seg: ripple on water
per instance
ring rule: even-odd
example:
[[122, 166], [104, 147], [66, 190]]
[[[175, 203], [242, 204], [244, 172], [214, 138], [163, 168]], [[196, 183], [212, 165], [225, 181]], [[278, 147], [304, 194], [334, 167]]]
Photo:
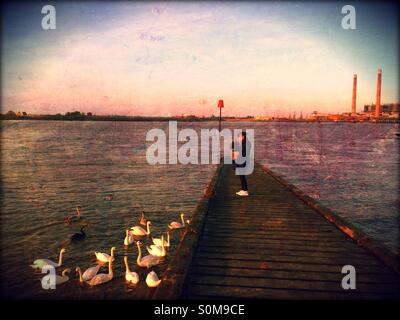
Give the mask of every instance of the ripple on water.
[[[190, 218], [198, 201], [216, 169], [215, 165], [169, 165], [149, 166], [145, 158], [146, 149], [145, 136], [150, 128], [166, 128], [167, 123], [121, 122], [2, 121], [1, 125], [2, 203], [2, 284], [9, 297], [116, 299], [145, 298], [153, 289], [147, 288], [144, 281], [147, 271], [137, 267], [135, 263], [137, 253], [136, 246], [123, 247], [123, 239], [127, 228], [137, 224], [143, 209], [153, 224], [152, 234], [159, 236], [165, 232], [168, 221], [179, 219], [179, 212], [185, 212]], [[224, 123], [225, 127], [236, 128], [240, 127], [255, 128], [255, 155], [257, 160], [283, 176], [291, 182], [361, 228], [370, 236], [390, 246], [394, 251], [398, 250], [398, 152], [399, 139], [394, 137], [399, 125], [356, 123]], [[115, 278], [111, 283], [91, 288], [79, 284], [77, 276], [72, 272], [72, 280], [54, 290], [41, 290], [40, 280], [43, 275], [32, 271], [29, 266], [35, 258], [49, 258], [57, 261], [60, 248], [66, 246], [65, 266], [74, 270], [77, 265], [84, 269], [96, 264], [94, 251], [108, 252], [112, 246], [116, 246]], [[81, 229], [78, 224], [64, 225], [63, 217], [74, 212], [76, 205], [81, 205], [87, 237], [83, 242], [69, 243], [69, 236]], [[128, 255], [131, 270], [139, 273], [142, 281], [135, 287], [124, 282], [123, 255]], [[170, 253], [160, 265], [154, 268], [158, 275], [163, 273], [180, 240], [180, 231], [173, 231]], [[182, 125], [196, 130], [217, 125], [211, 122]], [[145, 237], [144, 244], [150, 244], [150, 239]], [[100, 272], [107, 272], [106, 265]], [[64, 266], [56, 272], [61, 273]]]

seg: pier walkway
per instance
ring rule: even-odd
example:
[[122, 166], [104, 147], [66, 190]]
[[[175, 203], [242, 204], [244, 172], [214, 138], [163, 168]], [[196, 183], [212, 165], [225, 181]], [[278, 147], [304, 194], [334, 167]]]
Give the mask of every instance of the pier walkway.
[[[248, 177], [250, 197], [236, 197], [235, 192], [240, 189], [239, 179], [234, 173], [232, 166], [223, 165], [214, 180], [210, 196], [201, 205], [193, 220], [192, 227], [187, 233], [165, 274], [163, 283], [155, 294], [155, 298], [220, 299], [232, 298], [287, 299], [391, 299], [399, 297], [399, 275], [363, 247], [348, 235], [354, 233], [350, 228], [342, 226], [342, 230], [294, 193], [271, 173], [256, 165], [254, 173]], [[344, 265], [354, 266], [356, 271], [356, 290], [344, 290], [341, 283], [344, 276], [341, 271]]]

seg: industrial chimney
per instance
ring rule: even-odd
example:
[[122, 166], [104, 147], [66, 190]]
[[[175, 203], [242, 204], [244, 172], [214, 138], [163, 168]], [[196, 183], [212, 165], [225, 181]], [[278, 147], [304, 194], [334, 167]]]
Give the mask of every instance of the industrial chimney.
[[377, 85], [376, 100], [375, 113], [375, 117], [379, 117], [381, 114], [381, 76], [382, 70], [378, 68]]
[[355, 115], [356, 113], [356, 102], [357, 86], [357, 74], [354, 74], [353, 81], [353, 87], [352, 104], [352, 110], [351, 108], [352, 115]]

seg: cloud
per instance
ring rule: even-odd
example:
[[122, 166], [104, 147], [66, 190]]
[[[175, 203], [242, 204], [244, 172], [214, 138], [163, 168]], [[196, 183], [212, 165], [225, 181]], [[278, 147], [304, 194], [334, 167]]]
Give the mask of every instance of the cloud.
[[250, 104], [254, 113], [262, 114], [279, 104], [288, 108], [301, 105], [311, 111], [318, 103], [323, 109], [346, 104], [349, 86], [344, 80], [352, 77], [351, 68], [337, 56], [329, 44], [300, 30], [296, 30], [279, 18], [263, 19], [251, 19], [243, 17], [229, 8], [209, 8], [199, 12], [177, 9], [172, 6], [160, 8], [152, 6], [136, 13], [134, 18], [128, 13], [113, 24], [102, 30], [92, 30], [62, 35], [55, 46], [36, 49], [40, 52], [31, 70], [32, 75], [23, 88], [11, 80], [6, 82], [5, 86], [9, 93], [5, 101], [8, 105], [19, 104], [31, 111], [41, 105], [54, 108], [54, 112], [65, 112], [79, 107], [83, 111], [90, 111], [98, 114], [126, 112], [130, 114], [176, 114], [185, 113], [208, 114], [213, 111], [215, 101], [222, 97], [229, 103], [231, 114], [248, 114]]

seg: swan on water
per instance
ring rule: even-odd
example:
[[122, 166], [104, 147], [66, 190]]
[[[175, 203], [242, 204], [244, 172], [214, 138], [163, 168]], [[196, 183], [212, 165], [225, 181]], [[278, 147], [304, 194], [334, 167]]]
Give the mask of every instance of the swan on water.
[[66, 251], [65, 247], [60, 250], [59, 256], [59, 260], [58, 263], [55, 262], [48, 259], [38, 259], [33, 262], [33, 265], [31, 265], [32, 268], [41, 270], [44, 267], [42, 266], [49, 265], [55, 267], [59, 267], [62, 265], [63, 261], [63, 255]]
[[134, 242], [134, 238], [132, 234], [131, 234], [129, 230], [126, 230], [126, 235], [124, 239], [124, 245], [127, 246], [128, 246]]
[[[70, 279], [69, 278], [66, 274], [70, 272], [70, 270], [71, 269], [68, 268], [64, 269], [61, 276], [59, 275], [55, 275], [55, 284], [54, 281], [54, 275], [52, 274], [51, 273], [45, 276], [41, 279], [42, 287], [45, 288], [49, 288], [49, 286], [52, 287], [52, 285], [59, 285], [68, 281]], [[46, 271], [46, 269], [51, 270], [52, 266], [48, 265], [45, 265], [41, 272]]]
[[141, 246], [141, 242], [138, 241], [136, 242], [138, 250], [137, 263], [138, 266], [147, 268], [151, 268], [151, 267], [159, 264], [161, 260], [160, 257], [149, 255], [142, 257]]
[[130, 271], [128, 261], [128, 257], [126, 256], [125, 255], [124, 260], [126, 269], [125, 276], [126, 281], [127, 281], [132, 284], [137, 284], [139, 281], [139, 276], [136, 272]]
[[98, 264], [97, 266], [91, 267], [85, 270], [82, 275], [82, 272], [79, 266], [78, 267], [77, 266], [75, 270], [79, 275], [80, 280], [81, 284], [82, 282], [91, 280], [98, 272], [100, 268], [100, 267]]
[[97, 260], [101, 261], [102, 262], [109, 262], [110, 258], [112, 259], [110, 260], [114, 260], [114, 252], [116, 249], [117, 248], [113, 247], [111, 249], [111, 256], [106, 253], [99, 252], [95, 252], [95, 253]]
[[162, 241], [162, 238], [152, 238], [153, 244], [159, 246], [163, 245], [161, 244], [163, 243], [165, 247], [170, 247], [170, 235], [168, 231], [167, 233], [167, 241]]
[[108, 274], [104, 273], [97, 274], [90, 280], [86, 282], [91, 286], [98, 285], [111, 281], [113, 279], [112, 260], [113, 259], [109, 259], [108, 264], [109, 262], [109, 269]]
[[181, 222], [172, 221], [174, 222], [172, 222], [168, 225], [169, 229], [173, 230], [174, 229], [180, 229], [185, 227], [184, 213], [181, 213], [180, 218], [181, 218]]
[[56, 276], [56, 284], [58, 285], [66, 282], [70, 279], [69, 278], [66, 274], [70, 272], [70, 270], [71, 269], [68, 268], [64, 269], [61, 276], [57, 275]]
[[157, 275], [154, 271], [152, 271], [147, 275], [146, 279], [146, 283], [148, 286], [149, 287], [157, 287], [161, 282]]
[[150, 229], [151, 221], [147, 221], [146, 226], [147, 226], [147, 230], [146, 230], [142, 227], [141, 226], [137, 226], [131, 227], [131, 233], [134, 235], [142, 236], [149, 235], [150, 233]]
[[161, 239], [161, 246], [154, 245], [154, 244], [149, 247], [147, 246], [146, 248], [149, 253], [154, 256], [162, 257], [166, 256], [166, 252], [164, 244], [164, 237], [162, 234]]

